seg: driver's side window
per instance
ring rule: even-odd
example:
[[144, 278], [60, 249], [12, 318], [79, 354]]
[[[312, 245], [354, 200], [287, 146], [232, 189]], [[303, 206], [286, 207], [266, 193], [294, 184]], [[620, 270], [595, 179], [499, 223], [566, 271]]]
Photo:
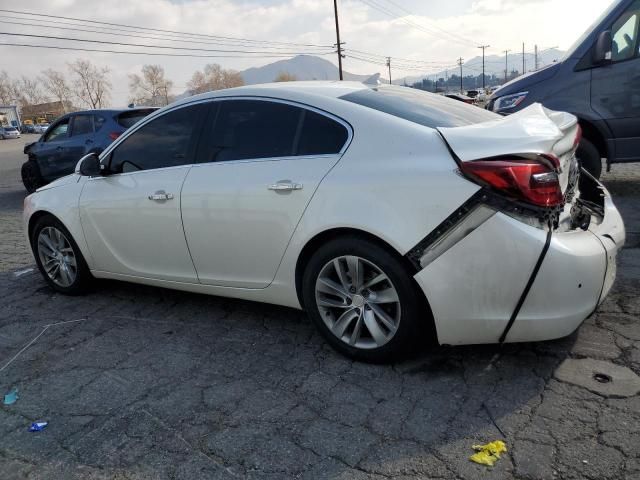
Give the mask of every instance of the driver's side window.
[[184, 165], [193, 163], [197, 127], [203, 107], [203, 103], [179, 108], [164, 114], [152, 120], [137, 130], [116, 147], [110, 157], [109, 170], [114, 173], [122, 173]]
[[44, 142], [50, 142], [59, 141], [68, 138], [69, 119], [68, 118], [59, 122], [49, 129], [45, 135]]
[[613, 62], [625, 60], [632, 58], [637, 55], [638, 47], [638, 42], [640, 18], [640, 0], [636, 0], [631, 6], [613, 25], [611, 31], [613, 40], [611, 58]]

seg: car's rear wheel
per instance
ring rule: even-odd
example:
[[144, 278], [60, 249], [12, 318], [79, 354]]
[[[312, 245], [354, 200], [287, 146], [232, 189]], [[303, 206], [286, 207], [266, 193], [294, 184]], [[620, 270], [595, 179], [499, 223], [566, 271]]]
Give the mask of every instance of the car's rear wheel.
[[84, 292], [89, 286], [93, 278], [79, 248], [66, 228], [55, 217], [48, 215], [38, 219], [33, 229], [31, 237], [31, 244], [37, 265], [46, 282], [55, 290], [65, 294], [76, 295]]
[[21, 170], [21, 174], [22, 180], [26, 190], [30, 193], [34, 192], [41, 186], [45, 185], [45, 181], [42, 177], [38, 164], [33, 160], [29, 160], [23, 164]]
[[423, 303], [417, 289], [400, 258], [376, 243], [364, 238], [354, 237], [343, 237], [325, 244], [312, 256], [304, 272], [302, 284], [303, 301], [308, 313], [323, 335], [336, 350], [356, 360], [379, 363], [397, 359], [411, 352], [416, 343], [420, 329], [420, 318], [426, 316], [428, 312], [422, 311]]
[[602, 160], [598, 150], [589, 140], [582, 138], [576, 152], [576, 156], [581, 166], [597, 179], [600, 177], [602, 170]]

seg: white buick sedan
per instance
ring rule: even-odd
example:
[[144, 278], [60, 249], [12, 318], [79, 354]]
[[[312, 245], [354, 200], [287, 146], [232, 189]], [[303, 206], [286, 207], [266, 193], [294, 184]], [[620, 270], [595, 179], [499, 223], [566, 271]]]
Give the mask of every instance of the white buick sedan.
[[24, 224], [38, 267], [50, 287], [67, 295], [83, 292], [93, 278], [106, 278], [304, 308], [333, 348], [352, 358], [375, 362], [395, 359], [430, 334], [436, 342], [449, 345], [546, 340], [566, 336], [576, 329], [607, 294], [615, 278], [617, 252], [625, 238], [623, 222], [606, 189], [587, 174], [581, 174], [574, 154], [581, 132], [575, 116], [534, 105], [508, 118], [436, 95], [402, 87], [365, 85], [347, 82], [293, 82], [228, 89], [188, 98], [159, 110], [131, 128], [98, 157], [92, 154], [79, 161], [76, 173], [45, 186], [25, 199]]

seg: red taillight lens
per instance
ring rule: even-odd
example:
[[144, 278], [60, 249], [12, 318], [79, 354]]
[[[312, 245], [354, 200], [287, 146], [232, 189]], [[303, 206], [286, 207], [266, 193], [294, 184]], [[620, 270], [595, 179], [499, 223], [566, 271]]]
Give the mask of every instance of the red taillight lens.
[[531, 160], [477, 160], [479, 161], [463, 162], [460, 170], [466, 175], [510, 196], [538, 206], [547, 207], [556, 206], [563, 203], [563, 196], [557, 174], [544, 165]]
[[109, 137], [112, 141], [117, 139], [122, 133], [123, 132], [110, 132], [109, 135]]

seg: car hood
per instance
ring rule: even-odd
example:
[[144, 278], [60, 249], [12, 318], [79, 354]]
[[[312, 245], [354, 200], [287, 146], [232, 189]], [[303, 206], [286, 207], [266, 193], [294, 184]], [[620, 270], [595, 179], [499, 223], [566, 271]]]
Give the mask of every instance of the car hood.
[[492, 94], [491, 99], [514, 93], [525, 91], [531, 86], [535, 84], [546, 80], [556, 75], [561, 66], [561, 62], [558, 62], [542, 68], [542, 69], [523, 75], [506, 83], [498, 90]]
[[77, 174], [74, 173], [60, 178], [46, 185], [41, 187], [36, 190], [38, 192], [58, 187], [64, 186], [68, 184], [77, 183], [81, 177]]
[[465, 126], [438, 129], [451, 149], [462, 162], [503, 157], [509, 155], [520, 156], [534, 154], [556, 156], [560, 161], [560, 176], [563, 192], [566, 187], [572, 158], [579, 132], [579, 127], [575, 116], [568, 113], [549, 110], [537, 102], [511, 115], [494, 120]]

